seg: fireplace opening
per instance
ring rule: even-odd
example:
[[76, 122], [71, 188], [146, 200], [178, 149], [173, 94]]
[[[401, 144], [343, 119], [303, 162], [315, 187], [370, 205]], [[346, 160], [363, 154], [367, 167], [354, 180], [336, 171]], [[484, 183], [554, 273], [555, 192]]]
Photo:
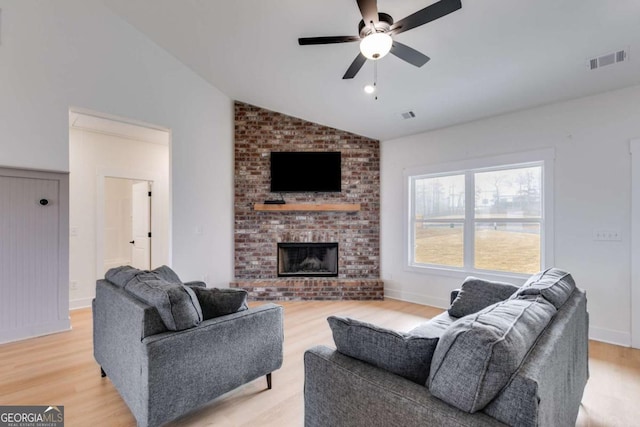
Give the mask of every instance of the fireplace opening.
[[338, 243], [278, 243], [277, 252], [278, 277], [292, 276], [297, 277], [338, 277]]

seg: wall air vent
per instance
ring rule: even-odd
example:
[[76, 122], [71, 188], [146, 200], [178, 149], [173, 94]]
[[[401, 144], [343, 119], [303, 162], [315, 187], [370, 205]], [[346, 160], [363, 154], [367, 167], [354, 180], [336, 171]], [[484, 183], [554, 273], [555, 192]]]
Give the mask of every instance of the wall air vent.
[[415, 118], [415, 113], [412, 111], [409, 111], [401, 113], [402, 118], [405, 119], [410, 119]]
[[624, 62], [628, 61], [628, 49], [629, 48], [609, 53], [592, 58], [587, 61], [587, 65], [589, 70], [593, 70], [617, 63]]

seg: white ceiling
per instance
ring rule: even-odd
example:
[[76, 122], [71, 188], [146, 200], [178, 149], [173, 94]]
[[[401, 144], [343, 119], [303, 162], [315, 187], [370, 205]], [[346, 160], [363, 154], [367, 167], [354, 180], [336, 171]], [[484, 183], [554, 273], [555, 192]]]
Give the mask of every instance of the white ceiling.
[[[297, 37], [340, 35], [357, 35], [357, 26], [361, 17], [355, 0], [135, 0], [102, 0], [109, 8], [231, 98], [308, 120], [381, 140], [387, 140], [516, 110], [640, 84], [640, 0], [462, 0], [462, 9], [435, 21], [396, 36], [397, 40], [426, 54], [432, 60], [419, 69], [389, 54], [378, 62], [378, 101], [361, 89], [373, 80], [373, 63], [368, 61], [353, 80], [342, 80], [342, 76], [359, 51], [357, 42], [317, 46], [298, 46]], [[397, 21], [430, 4], [432, 0], [378, 0], [378, 10], [389, 14]], [[587, 58], [630, 48], [628, 61], [591, 71], [587, 67]], [[403, 120], [401, 113], [410, 110], [416, 113], [415, 119]]]

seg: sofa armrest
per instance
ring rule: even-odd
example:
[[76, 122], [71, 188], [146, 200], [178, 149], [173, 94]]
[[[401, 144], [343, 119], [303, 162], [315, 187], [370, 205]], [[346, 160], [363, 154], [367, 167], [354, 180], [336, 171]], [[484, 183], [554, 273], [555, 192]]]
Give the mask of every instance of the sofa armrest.
[[589, 374], [588, 365], [588, 330], [589, 324], [586, 295], [584, 291], [577, 288], [558, 311], [527, 356], [509, 383], [492, 402], [484, 408], [484, 412], [511, 425], [552, 427], [567, 425], [575, 425], [584, 391]]
[[343, 427], [369, 426], [414, 427], [428, 425], [451, 426], [503, 426], [505, 425], [482, 413], [469, 414], [452, 407], [431, 395], [426, 387], [415, 383], [369, 364], [344, 355], [330, 348], [323, 346], [316, 346], [306, 351], [304, 356], [305, 374], [304, 396], [305, 402], [305, 427], [326, 427], [339, 425]]
[[283, 361], [283, 308], [275, 304], [265, 304], [257, 307], [204, 321], [199, 326], [181, 331], [166, 332], [147, 337], [142, 342], [146, 356], [142, 368], [143, 382], [148, 383], [149, 391], [149, 425], [156, 425], [171, 419], [218, 396], [253, 380], [266, 375], [280, 368]]
[[184, 283], [185, 286], [196, 287], [202, 287], [206, 288], [207, 284], [203, 281], [190, 281]]
[[96, 287], [96, 297], [92, 302], [93, 328], [93, 350], [95, 359], [135, 414], [139, 414], [143, 409], [141, 398], [145, 391], [145, 386], [140, 380], [140, 367], [143, 363], [144, 355], [142, 351], [141, 341], [144, 334], [147, 317], [151, 308], [138, 300], [127, 295], [126, 292], [105, 280], [98, 280]]

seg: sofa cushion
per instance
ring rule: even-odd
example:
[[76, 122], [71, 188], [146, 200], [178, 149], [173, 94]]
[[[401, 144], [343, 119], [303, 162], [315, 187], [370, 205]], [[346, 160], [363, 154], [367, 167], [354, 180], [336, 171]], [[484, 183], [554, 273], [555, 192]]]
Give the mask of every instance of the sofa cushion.
[[512, 297], [514, 299], [522, 296], [541, 295], [558, 309], [565, 303], [576, 287], [575, 282], [571, 275], [567, 272], [556, 268], [550, 268], [550, 269], [540, 272], [530, 277], [527, 281]]
[[350, 318], [331, 316], [328, 320], [338, 352], [381, 368], [420, 384], [424, 384], [429, 374], [432, 356], [438, 341], [438, 337], [415, 336], [386, 329]]
[[151, 271], [153, 273], [159, 278], [164, 280], [167, 282], [177, 284], [181, 284], [182, 282], [177, 274], [169, 266], [163, 265]]
[[248, 307], [246, 303], [248, 291], [241, 289], [228, 289], [206, 288], [199, 286], [190, 287], [197, 297], [201, 307], [204, 320], [246, 310]]
[[111, 268], [105, 274], [105, 278], [114, 284], [122, 288], [126, 286], [129, 281], [136, 277], [140, 276], [138, 280], [163, 280], [169, 283], [180, 284], [182, 283], [177, 274], [168, 266], [164, 265], [150, 271], [146, 270], [141, 270], [128, 265]]
[[452, 324], [441, 337], [433, 357], [428, 386], [431, 394], [464, 411], [472, 413], [483, 409], [500, 391], [507, 383], [556, 312], [555, 307], [539, 295], [512, 299], [494, 304], [479, 312], [460, 319]]
[[127, 265], [109, 269], [105, 274], [105, 279], [106, 279], [115, 285], [121, 288], [124, 288], [128, 282], [138, 275], [142, 271], [138, 269]]
[[163, 280], [138, 280], [141, 276], [137, 276], [126, 284], [125, 290], [147, 304], [156, 308], [167, 329], [175, 331], [186, 329], [196, 326], [202, 322], [202, 312], [197, 297], [192, 289], [181, 284], [175, 284], [169, 283]]
[[410, 335], [428, 337], [440, 337], [452, 323], [458, 320], [456, 317], [452, 317], [446, 310], [438, 315], [427, 321], [420, 324], [408, 332]]
[[508, 283], [493, 281], [489, 281], [473, 277], [467, 277], [463, 283], [459, 292], [448, 311], [451, 316], [460, 317], [475, 313], [493, 304], [507, 299], [520, 288]]

